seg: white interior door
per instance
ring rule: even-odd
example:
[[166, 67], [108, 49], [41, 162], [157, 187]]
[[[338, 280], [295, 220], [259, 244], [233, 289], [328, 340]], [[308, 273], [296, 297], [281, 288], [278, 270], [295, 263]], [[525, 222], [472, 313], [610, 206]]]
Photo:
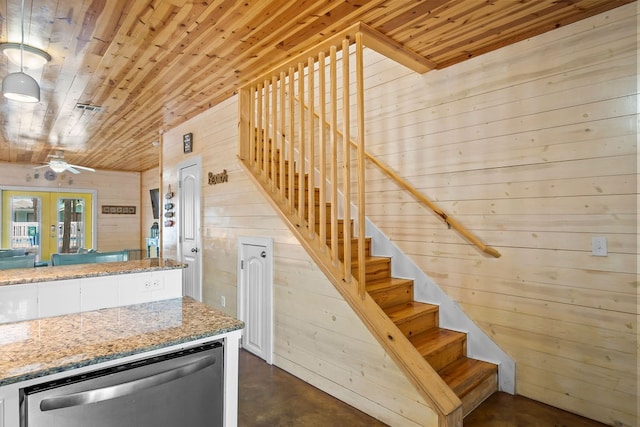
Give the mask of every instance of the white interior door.
[[273, 260], [273, 243], [271, 239], [257, 238], [240, 238], [239, 247], [239, 270], [238, 303], [239, 311], [238, 316], [245, 324], [242, 341], [242, 347], [253, 353], [270, 364], [272, 363], [273, 318], [273, 270], [272, 266]]
[[189, 266], [183, 270], [183, 294], [202, 302], [202, 287], [201, 278], [202, 264], [201, 237], [200, 233], [201, 227], [201, 167], [199, 159], [179, 167], [179, 178], [178, 204], [179, 248], [181, 262]]

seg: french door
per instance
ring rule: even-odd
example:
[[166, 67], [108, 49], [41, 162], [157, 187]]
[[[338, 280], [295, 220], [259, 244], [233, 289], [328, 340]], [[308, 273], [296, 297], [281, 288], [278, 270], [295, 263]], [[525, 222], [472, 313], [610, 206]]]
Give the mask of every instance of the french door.
[[2, 248], [24, 249], [29, 253], [35, 254], [38, 261], [49, 260], [52, 253], [70, 253], [77, 252], [79, 248], [91, 248], [93, 244], [93, 226], [92, 193], [41, 192], [37, 191], [2, 191]]

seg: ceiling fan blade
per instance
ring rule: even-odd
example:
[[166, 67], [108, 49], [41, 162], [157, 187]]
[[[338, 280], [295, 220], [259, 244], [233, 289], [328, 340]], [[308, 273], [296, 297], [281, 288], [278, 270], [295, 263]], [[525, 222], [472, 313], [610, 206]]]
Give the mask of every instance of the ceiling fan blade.
[[68, 165], [66, 169], [68, 171], [74, 174], [79, 174], [80, 172], [72, 167], [72, 165]]
[[40, 169], [44, 168], [49, 167], [49, 164], [47, 164], [49, 163], [38, 166], [34, 167], [34, 169]]
[[73, 165], [69, 164], [69, 166], [74, 168], [88, 171], [95, 172], [95, 169], [88, 167], [81, 166], [77, 165]]

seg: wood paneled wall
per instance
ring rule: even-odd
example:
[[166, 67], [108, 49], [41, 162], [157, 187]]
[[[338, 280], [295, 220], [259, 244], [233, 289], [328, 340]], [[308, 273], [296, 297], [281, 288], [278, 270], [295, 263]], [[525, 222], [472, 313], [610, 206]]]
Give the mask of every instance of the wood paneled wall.
[[[237, 267], [238, 237], [243, 236], [273, 237], [274, 241], [274, 363], [310, 383], [392, 425], [437, 425], [437, 418], [384, 352], [282, 222], [279, 217], [241, 169], [237, 160], [237, 98], [234, 97], [200, 115], [163, 136], [163, 183], [177, 189], [175, 166], [189, 157], [182, 152], [182, 134], [193, 132], [194, 151], [190, 156], [202, 156], [203, 260], [203, 302], [232, 315], [237, 315]], [[163, 251], [167, 254], [176, 252], [174, 228], [163, 228]], [[226, 168], [229, 182], [212, 185], [207, 184], [207, 172], [221, 173]], [[226, 307], [220, 307], [220, 296], [226, 296]]]
[[[517, 361], [517, 393], [614, 425], [638, 425], [637, 306], [636, 108], [637, 13], [635, 3], [440, 71], [418, 75], [373, 53], [367, 52], [367, 145], [372, 152], [503, 254], [500, 259], [487, 258], [370, 168], [368, 216]], [[391, 424], [437, 424], [389, 360], [321, 274], [237, 165], [237, 105], [234, 97], [164, 135], [163, 181], [175, 188], [175, 165], [186, 158], [182, 151], [182, 134], [193, 132], [195, 152], [203, 158], [204, 301], [210, 305], [236, 315], [237, 237], [251, 235], [275, 238], [275, 363], [325, 390]], [[591, 256], [591, 236], [607, 237], [609, 257]], [[229, 183], [208, 186], [206, 173], [228, 170]], [[165, 254], [175, 254], [175, 229], [164, 231]], [[226, 296], [227, 307], [219, 307], [219, 296]]]
[[[452, 297], [517, 363], [517, 393], [615, 426], [638, 426], [637, 176], [637, 7], [635, 3], [440, 71], [417, 75], [376, 54], [367, 55], [367, 145], [369, 150], [503, 255], [498, 260], [482, 255], [436, 217], [371, 168], [369, 175], [367, 216]], [[606, 237], [609, 253], [605, 258], [591, 255], [591, 238], [596, 236]]]
[[[97, 249], [103, 251], [130, 249], [137, 249], [141, 248], [140, 225], [141, 221], [140, 212], [141, 207], [140, 192], [140, 174], [136, 172], [119, 172], [109, 171], [83, 172], [77, 175], [66, 173], [60, 174], [55, 181], [46, 181], [43, 176], [44, 170], [40, 170], [39, 178], [35, 179], [33, 166], [9, 163], [0, 163], [0, 186], [16, 186], [28, 188], [35, 188], [97, 190]], [[136, 215], [115, 215], [111, 214], [103, 215], [100, 208], [103, 205], [113, 205], [136, 206]]]
[[159, 168], [156, 167], [141, 173], [141, 186], [140, 203], [141, 207], [140, 212], [141, 225], [140, 236], [141, 237], [140, 246], [143, 250], [143, 257], [146, 256], [146, 238], [150, 236], [150, 230], [154, 222], [162, 223], [163, 203], [162, 191], [160, 191], [159, 200], [159, 213], [161, 218], [155, 220], [153, 217], [153, 213], [150, 196], [150, 189], [159, 188], [160, 184]]

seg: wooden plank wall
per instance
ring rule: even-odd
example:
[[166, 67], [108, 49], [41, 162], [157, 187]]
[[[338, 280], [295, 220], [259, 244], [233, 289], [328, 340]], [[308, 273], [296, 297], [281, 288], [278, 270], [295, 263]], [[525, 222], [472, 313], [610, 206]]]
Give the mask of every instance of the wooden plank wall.
[[[449, 68], [419, 76], [376, 54], [367, 55], [366, 74], [367, 148], [503, 255], [498, 260], [484, 256], [374, 170], [368, 170], [368, 217], [425, 271], [517, 362], [517, 393], [612, 425], [638, 426], [638, 419], [637, 136], [637, 4], [631, 4]], [[608, 257], [591, 256], [591, 237], [600, 235], [608, 240]]]
[[[237, 267], [238, 237], [243, 236], [270, 237], [274, 239], [274, 364], [391, 425], [437, 425], [436, 416], [392, 362], [306, 253], [240, 167], [237, 160], [237, 98], [236, 96], [163, 135], [163, 185], [177, 189], [176, 165], [191, 156], [200, 156], [202, 160], [203, 260], [203, 301], [209, 305], [232, 315], [237, 315]], [[163, 229], [163, 248], [165, 255], [176, 254], [176, 227]], [[221, 173], [226, 168], [229, 182], [208, 186], [207, 173]], [[182, 134], [193, 133], [194, 153], [185, 156], [182, 151]], [[220, 296], [226, 296], [226, 307], [219, 306]]]
[[[15, 186], [37, 188], [97, 190], [97, 204], [98, 208], [97, 219], [98, 226], [97, 249], [103, 251], [140, 248], [140, 174], [136, 172], [119, 172], [109, 171], [83, 172], [77, 175], [68, 173], [60, 174], [55, 181], [48, 181], [44, 179], [42, 169], [38, 179], [34, 178], [33, 166], [9, 163], [1, 163], [0, 168], [0, 186]], [[113, 205], [136, 206], [136, 215], [103, 215], [100, 209], [101, 205]]]
[[[444, 226], [442, 222], [373, 171], [368, 171], [370, 202], [366, 209], [376, 224], [428, 274], [517, 361], [517, 393], [614, 425], [637, 426], [637, 350], [636, 139], [636, 4], [629, 5], [457, 65], [420, 76], [369, 51], [367, 56], [368, 149], [502, 253], [502, 259], [488, 259]], [[204, 301], [231, 314], [236, 314], [237, 237], [251, 235], [275, 238], [275, 363], [329, 392], [391, 424], [408, 423], [425, 412], [390, 363], [245, 176], [237, 164], [237, 98], [230, 99], [164, 135], [163, 181], [176, 189], [175, 165], [186, 158], [182, 151], [182, 134], [193, 132], [195, 152], [203, 158]], [[593, 257], [590, 252], [592, 236], [607, 237], [609, 257]], [[208, 186], [206, 173], [228, 171], [229, 183]], [[175, 228], [164, 231], [165, 254], [175, 254]], [[418, 421], [426, 425], [436, 425], [431, 415]], [[219, 296], [226, 296], [227, 307], [218, 306]], [[401, 410], [408, 419], [398, 419]]]
[[159, 197], [159, 213], [162, 218], [155, 220], [153, 217], [153, 213], [149, 191], [155, 188], [159, 188], [160, 182], [159, 171], [159, 167], [156, 167], [141, 173], [141, 185], [140, 204], [141, 208], [140, 215], [141, 222], [140, 231], [140, 247], [144, 250], [142, 255], [146, 257], [146, 238], [150, 236], [150, 230], [154, 222], [161, 224], [162, 220], [163, 208], [164, 201], [161, 190]]

